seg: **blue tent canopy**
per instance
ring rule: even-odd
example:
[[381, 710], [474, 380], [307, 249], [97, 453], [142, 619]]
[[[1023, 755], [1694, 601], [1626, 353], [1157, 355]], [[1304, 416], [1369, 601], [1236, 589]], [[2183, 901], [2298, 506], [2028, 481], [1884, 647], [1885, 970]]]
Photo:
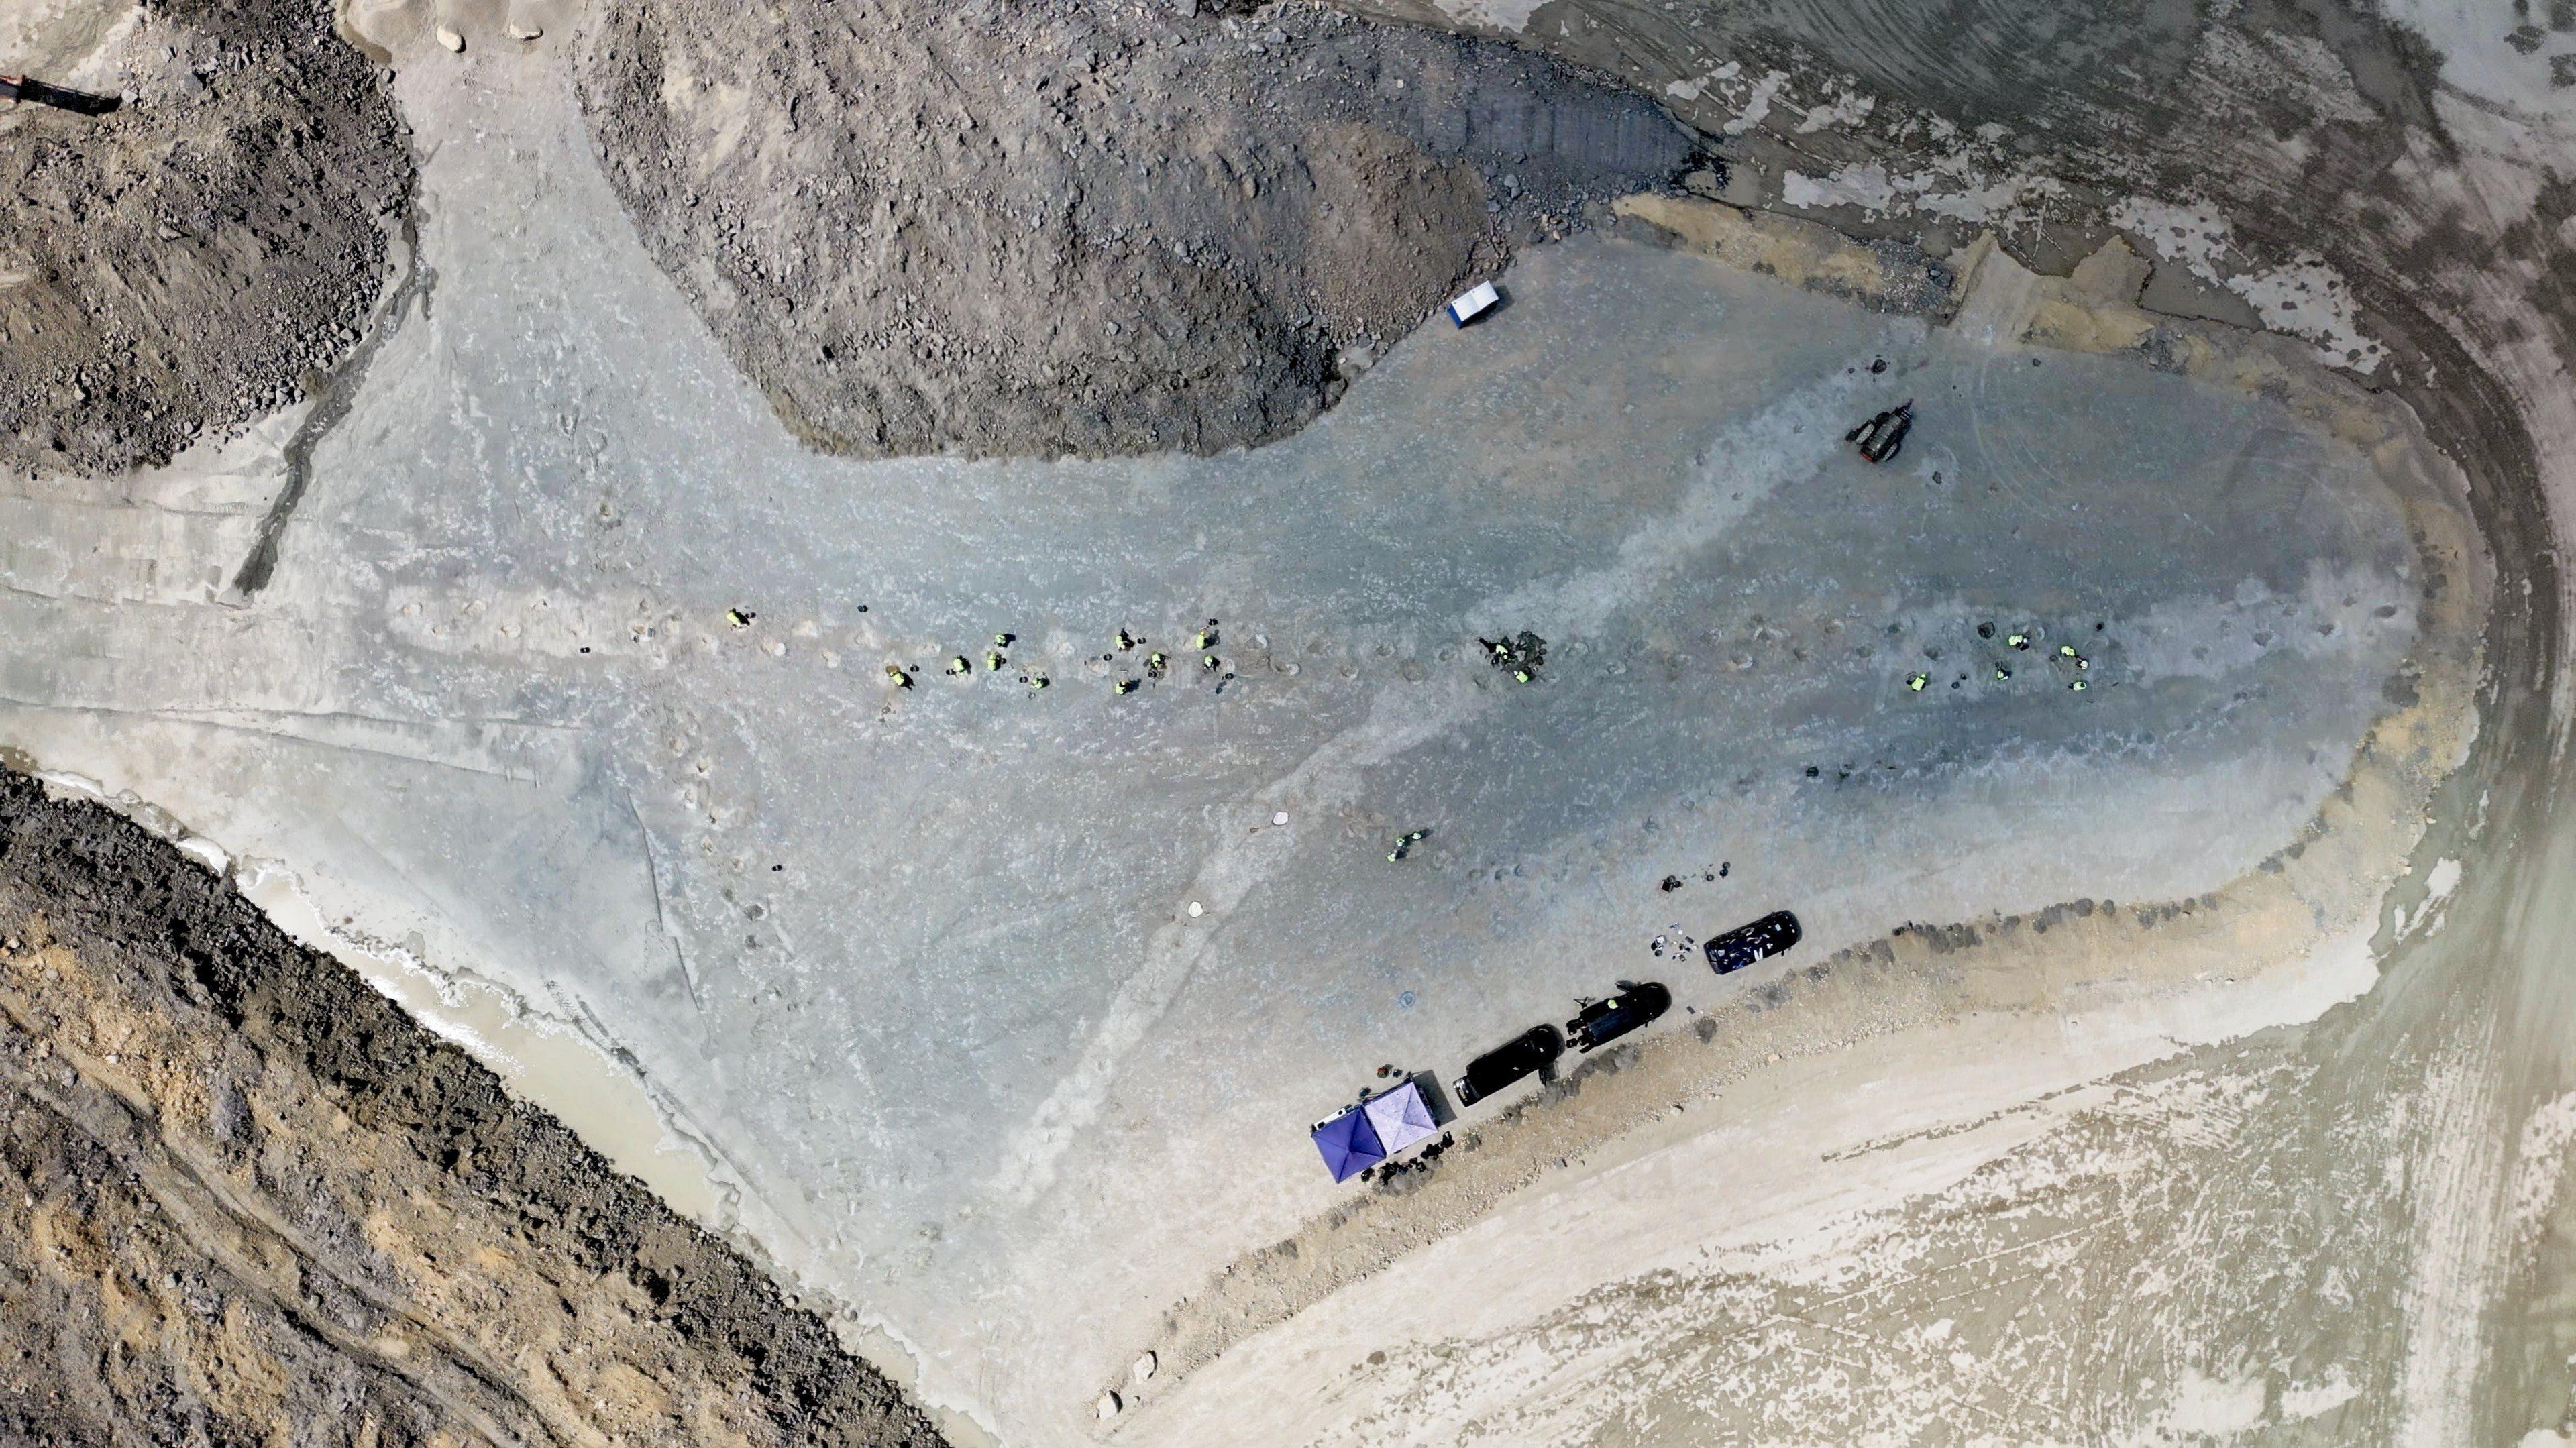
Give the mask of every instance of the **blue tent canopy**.
[[1347, 1180], [1383, 1160], [1387, 1155], [1366, 1113], [1356, 1106], [1313, 1128], [1312, 1139], [1337, 1183]]

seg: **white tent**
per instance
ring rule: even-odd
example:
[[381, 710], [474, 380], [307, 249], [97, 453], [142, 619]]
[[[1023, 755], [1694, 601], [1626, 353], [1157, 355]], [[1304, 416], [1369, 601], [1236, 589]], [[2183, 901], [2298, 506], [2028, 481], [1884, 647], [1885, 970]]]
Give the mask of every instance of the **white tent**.
[[1416, 1084], [1409, 1081], [1366, 1101], [1364, 1110], [1386, 1154], [1390, 1156], [1437, 1134], [1439, 1129], [1428, 1105]]

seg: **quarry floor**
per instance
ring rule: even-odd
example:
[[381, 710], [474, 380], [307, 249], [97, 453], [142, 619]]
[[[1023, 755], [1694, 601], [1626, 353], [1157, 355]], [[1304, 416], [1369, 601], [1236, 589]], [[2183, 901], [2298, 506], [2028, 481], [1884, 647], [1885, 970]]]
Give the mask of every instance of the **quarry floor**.
[[[2326, 380], [2300, 395], [1868, 309], [1614, 227], [1524, 255], [1489, 320], [1411, 335], [1303, 433], [1249, 453], [1086, 463], [828, 460], [802, 449], [733, 370], [632, 236], [543, 55], [480, 54], [400, 72], [424, 186], [389, 328], [320, 404], [145, 476], [24, 486], [0, 501], [0, 741], [13, 760], [163, 819], [308, 940], [342, 955], [698, 1220], [739, 1235], [967, 1435], [1010, 1441], [1709, 1441], [1711, 1429], [1802, 1438], [1973, 1418], [2016, 1442], [2243, 1418], [2349, 1430], [2384, 1362], [2316, 1347], [2204, 1361], [2151, 1286], [2217, 1292], [2187, 1253], [2103, 1265], [2077, 1244], [2132, 1222], [2300, 1065], [2188, 1055], [2368, 991], [2397, 928], [2380, 897], [2449, 828], [2433, 790], [2467, 750], [2488, 570], [2456, 476], [2390, 401]], [[1459, 1115], [1470, 1149], [1386, 1188], [1331, 1184], [1303, 1132], [1391, 1064], [1446, 1080], [1474, 1053], [1627, 977], [1668, 981], [1678, 1008], [1611, 1073]], [[2155, 1350], [2100, 1363], [2088, 1407], [2030, 1394], [2028, 1373], [2113, 1301], [2146, 1315]], [[1718, 980], [1679, 946], [1778, 907], [1807, 925], [1791, 957]], [[1921, 419], [1897, 461], [1871, 468], [1841, 442], [1852, 422], [1911, 398]], [[2002, 1267], [2055, 1253], [2094, 1273], [2029, 1320]], [[1547, 650], [1528, 684], [1487, 665], [1478, 640], [1530, 630]], [[2086, 1133], [2142, 1116], [2156, 1147], [2086, 1150]], [[2363, 1121], [2413, 1151], [2439, 1170], [2419, 1123]], [[239, 586], [265, 528], [278, 538], [273, 576]], [[2270, 1237], [2239, 1259], [2268, 1268], [2304, 1259]]]

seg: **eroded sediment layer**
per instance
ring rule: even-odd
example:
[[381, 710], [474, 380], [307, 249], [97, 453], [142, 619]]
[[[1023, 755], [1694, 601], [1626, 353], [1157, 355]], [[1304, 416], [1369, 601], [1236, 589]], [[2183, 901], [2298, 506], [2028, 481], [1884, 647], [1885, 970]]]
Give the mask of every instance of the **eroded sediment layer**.
[[361, 55], [334, 34], [330, 6], [320, 0], [173, 0], [136, 10], [75, 73], [76, 82], [122, 93], [116, 110], [93, 116], [21, 103], [0, 125], [0, 369], [0, 470], [99, 474], [166, 462], [204, 433], [228, 431], [303, 397], [354, 344], [385, 279], [388, 246], [413, 184], [407, 136], [384, 87]]
[[1286, 435], [1338, 397], [1345, 380], [1473, 277], [1498, 272], [1514, 247], [1577, 225], [1588, 202], [1673, 177], [1692, 140], [1650, 101], [1564, 64], [1494, 42], [1378, 25], [1306, 3], [1267, 7], [1253, 20], [1170, 7], [802, 1], [750, 11], [648, 0], [601, 10], [582, 48], [581, 89], [604, 166], [652, 252], [788, 423], [815, 446], [853, 454], [1104, 455], [1179, 449], [1205, 453]]
[[543, 1113], [506, 1098], [491, 1072], [431, 1036], [339, 964], [295, 945], [204, 867], [100, 806], [50, 801], [24, 776], [0, 771], [0, 1344], [0, 1441], [50, 1444], [272, 1442], [292, 1424], [299, 1442], [363, 1444], [938, 1444], [938, 1434], [889, 1382], [841, 1350], [822, 1321], [789, 1305], [761, 1269], [668, 1211]]

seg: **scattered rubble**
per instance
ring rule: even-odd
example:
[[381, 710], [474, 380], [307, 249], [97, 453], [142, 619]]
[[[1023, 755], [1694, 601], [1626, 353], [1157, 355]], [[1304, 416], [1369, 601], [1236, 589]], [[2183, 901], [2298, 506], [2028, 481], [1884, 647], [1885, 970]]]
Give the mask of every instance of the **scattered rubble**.
[[124, 102], [103, 116], [19, 106], [0, 127], [0, 185], [12, 202], [0, 215], [0, 471], [100, 475], [166, 462], [205, 434], [221, 435], [309, 395], [352, 349], [387, 280], [389, 248], [407, 213], [415, 173], [406, 134], [379, 76], [333, 31], [332, 6], [319, 0], [239, 0], [229, 4], [156, 5], [142, 10], [120, 49]]
[[1259, 20], [1173, 7], [798, 0], [744, 10], [641, 0], [594, 9], [579, 38], [579, 90], [603, 164], [651, 251], [784, 419], [815, 447], [852, 454], [1109, 455], [1179, 449], [1208, 453], [1288, 435], [1341, 395], [1346, 351], [1362, 359], [1406, 334], [1468, 282], [1494, 276], [1518, 247], [1563, 234], [1591, 207], [1678, 176], [1694, 149], [1691, 137], [1647, 98], [1515, 45], [1374, 22], [1309, 2], [1268, 6]]

